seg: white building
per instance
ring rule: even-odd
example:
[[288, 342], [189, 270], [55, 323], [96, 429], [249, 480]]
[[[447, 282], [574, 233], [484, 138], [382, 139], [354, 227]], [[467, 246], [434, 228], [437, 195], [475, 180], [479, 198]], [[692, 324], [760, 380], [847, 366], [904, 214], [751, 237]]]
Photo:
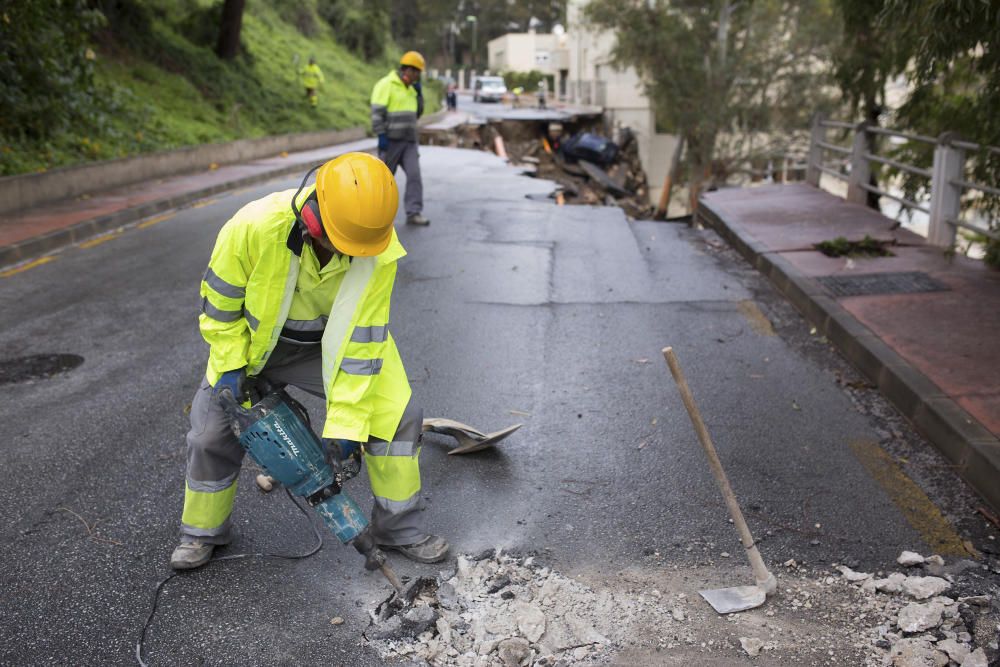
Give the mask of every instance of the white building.
[[557, 90], [562, 91], [568, 76], [568, 51], [566, 50], [567, 36], [562, 34], [527, 32], [529, 33], [507, 33], [488, 42], [488, 66], [490, 71], [500, 74], [507, 71], [526, 72], [536, 70], [553, 77]]
[[567, 101], [579, 104], [594, 104], [604, 107], [606, 119], [612, 128], [629, 127], [636, 135], [639, 142], [640, 157], [649, 182], [651, 203], [657, 204], [677, 141], [676, 135], [657, 132], [654, 114], [650, 100], [645, 95], [641, 81], [633, 68], [619, 69], [612, 65], [610, 54], [615, 44], [616, 37], [613, 32], [591, 30], [583, 20], [583, 10], [589, 0], [569, 0], [567, 8], [566, 47], [568, 59], [568, 69], [565, 92]]

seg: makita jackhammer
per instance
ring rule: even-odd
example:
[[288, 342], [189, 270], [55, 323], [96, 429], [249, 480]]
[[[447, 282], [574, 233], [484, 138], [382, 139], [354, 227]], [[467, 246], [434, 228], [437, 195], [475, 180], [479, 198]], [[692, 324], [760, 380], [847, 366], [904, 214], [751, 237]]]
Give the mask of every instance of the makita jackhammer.
[[342, 488], [342, 484], [360, 471], [360, 444], [347, 441], [334, 441], [325, 447], [308, 425], [308, 415], [303, 407], [283, 390], [264, 386], [258, 386], [265, 394], [261, 400], [249, 408], [242, 407], [227, 388], [219, 393], [219, 400], [240, 443], [255, 462], [293, 494], [305, 498], [342, 543], [350, 543], [365, 559], [365, 568], [371, 571], [380, 570], [397, 591], [401, 593], [401, 584], [372, 537], [367, 519], [358, 505]]

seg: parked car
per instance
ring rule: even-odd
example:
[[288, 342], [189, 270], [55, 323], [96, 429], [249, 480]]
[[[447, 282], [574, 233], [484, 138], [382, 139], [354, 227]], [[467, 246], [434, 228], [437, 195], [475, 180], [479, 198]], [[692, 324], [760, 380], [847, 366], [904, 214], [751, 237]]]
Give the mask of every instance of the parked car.
[[498, 76], [479, 76], [475, 79], [473, 91], [473, 97], [475, 102], [484, 102], [488, 101], [501, 102], [508, 91], [503, 78]]

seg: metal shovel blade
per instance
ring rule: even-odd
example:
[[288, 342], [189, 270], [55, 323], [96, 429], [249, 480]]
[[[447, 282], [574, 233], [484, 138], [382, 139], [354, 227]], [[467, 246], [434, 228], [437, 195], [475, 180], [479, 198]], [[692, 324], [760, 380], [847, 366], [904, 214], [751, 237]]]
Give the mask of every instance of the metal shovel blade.
[[423, 420], [422, 432], [432, 432], [453, 437], [460, 445], [449, 451], [448, 455], [465, 454], [480, 451], [495, 445], [520, 428], [523, 424], [517, 424], [493, 433], [484, 433], [466, 424], [445, 418], [427, 418]]
[[494, 446], [520, 428], [523, 424], [516, 424], [499, 431], [485, 435], [484, 439], [477, 441], [467, 442], [449, 451], [447, 455], [457, 455], [466, 454], [483, 450]]
[[766, 600], [765, 590], [757, 586], [739, 586], [728, 588], [698, 591], [700, 595], [720, 614], [728, 614], [743, 611], [761, 606]]

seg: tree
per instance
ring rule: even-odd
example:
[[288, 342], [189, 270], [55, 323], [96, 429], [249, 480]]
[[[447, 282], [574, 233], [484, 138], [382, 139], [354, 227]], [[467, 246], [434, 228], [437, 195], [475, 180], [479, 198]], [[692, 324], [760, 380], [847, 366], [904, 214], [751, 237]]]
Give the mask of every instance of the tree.
[[445, 66], [471, 62], [472, 39], [471, 24], [465, 20], [467, 16], [476, 16], [478, 63], [486, 63], [487, 41], [509, 32], [525, 32], [533, 27], [540, 32], [550, 31], [554, 24], [564, 20], [566, 0], [524, 0], [499, 2], [486, 0], [411, 0], [392, 3], [391, 23], [393, 38], [405, 49], [415, 49]]
[[23, 139], [48, 139], [76, 124], [87, 124], [102, 116], [105, 110], [105, 101], [94, 79], [93, 65], [96, 55], [90, 46], [91, 34], [107, 22], [101, 10], [90, 7], [86, 0], [54, 0], [45, 3], [0, 1], [0, 135], [12, 141]]
[[232, 60], [238, 55], [240, 47], [240, 37], [245, 0], [225, 0], [222, 11], [219, 34], [216, 52], [219, 57], [224, 60]]
[[596, 27], [615, 31], [617, 40], [611, 56], [616, 65], [635, 67], [656, 110], [658, 123], [681, 136], [687, 147], [686, 159], [693, 208], [706, 180], [724, 180], [729, 172], [743, 168], [749, 160], [784, 152], [807, 125], [809, 116], [816, 108], [829, 106], [830, 52], [836, 42], [832, 8], [827, 0], [593, 0], [586, 9], [586, 16]]
[[[1000, 146], [1000, 12], [998, 0], [836, 0], [845, 27], [843, 44], [836, 50], [838, 78], [845, 99], [854, 113], [863, 113], [873, 99], [883, 99], [886, 81], [898, 76], [905, 77], [910, 91], [901, 105], [893, 111], [888, 123], [897, 129], [934, 137], [951, 130], [967, 140], [986, 145]], [[967, 154], [968, 169], [974, 181], [995, 186], [1000, 180], [1000, 153], [985, 151]], [[892, 156], [901, 161], [927, 167], [932, 163], [932, 147], [911, 141], [891, 149]], [[905, 194], [913, 200], [926, 196], [927, 180], [913, 174], [887, 169], [884, 174], [899, 177]], [[969, 203], [995, 218], [1000, 212], [1000, 197], [972, 195]], [[1000, 266], [1000, 243], [992, 242], [987, 250], [996, 254]]]

